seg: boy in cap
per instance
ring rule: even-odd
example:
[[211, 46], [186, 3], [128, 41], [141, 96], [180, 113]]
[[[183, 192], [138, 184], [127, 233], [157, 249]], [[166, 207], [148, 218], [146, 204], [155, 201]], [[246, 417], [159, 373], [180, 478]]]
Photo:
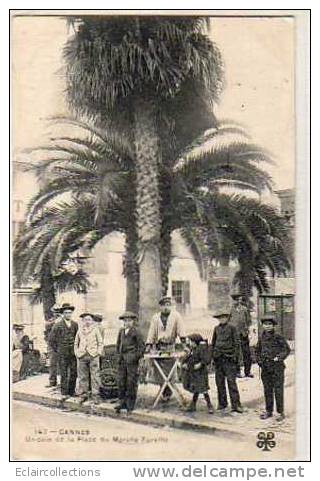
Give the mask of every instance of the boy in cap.
[[[185, 335], [183, 323], [181, 316], [176, 310], [172, 310], [172, 301], [170, 297], [164, 296], [159, 301], [160, 311], [154, 315], [151, 321], [146, 343], [148, 349], [152, 346], [156, 347], [161, 350], [171, 348], [175, 343], [177, 338], [180, 338], [181, 342], [185, 342]], [[169, 359], [164, 359], [159, 362], [163, 370], [167, 375], [171, 371], [174, 361]], [[172, 394], [171, 390], [167, 385], [162, 396], [164, 401], [168, 401]], [[154, 382], [162, 385], [163, 380], [155, 369], [153, 369], [153, 374]]]
[[232, 410], [234, 412], [243, 413], [240, 401], [240, 397], [236, 381], [238, 357], [239, 357], [239, 337], [236, 327], [228, 323], [229, 318], [229, 314], [225, 312], [220, 312], [212, 316], [219, 320], [219, 325], [215, 327], [212, 340], [212, 356], [215, 367], [215, 378], [218, 394], [218, 410], [224, 410], [228, 404], [226, 388], [225, 382], [227, 381]]
[[276, 319], [270, 316], [266, 316], [260, 320], [263, 327], [263, 331], [256, 347], [256, 355], [257, 361], [261, 369], [261, 377], [264, 389], [266, 411], [260, 415], [260, 419], [267, 419], [273, 416], [274, 401], [275, 396], [276, 406], [278, 414], [277, 421], [281, 421], [285, 418], [284, 411], [284, 375], [285, 365], [284, 361], [290, 353], [290, 348], [284, 337], [280, 334], [275, 332]]
[[206, 402], [209, 414], [213, 414], [213, 407], [208, 393], [209, 389], [208, 370], [208, 365], [210, 361], [209, 351], [207, 342], [202, 337], [199, 333], [195, 333], [187, 336], [187, 341], [190, 347], [189, 353], [184, 358], [182, 361], [182, 375], [183, 387], [194, 395], [187, 411], [192, 412], [196, 411], [196, 404], [201, 393], [203, 394]]
[[72, 320], [73, 311], [76, 308], [68, 303], [64, 303], [59, 310], [60, 314], [60, 319], [54, 325], [49, 336], [49, 343], [52, 349], [57, 353], [60, 371], [61, 383], [61, 393], [64, 399], [70, 396], [74, 396], [75, 392], [77, 373], [77, 360], [74, 351], [74, 342], [78, 328], [78, 324]]
[[94, 319], [94, 315], [90, 313], [84, 313], [80, 315], [79, 328], [76, 335], [74, 345], [74, 351], [78, 361], [78, 377], [79, 381], [78, 392], [82, 402], [88, 399], [89, 386], [91, 380], [91, 390], [93, 401], [97, 404], [99, 401], [100, 379], [99, 373], [100, 369], [100, 357], [103, 351], [103, 340], [97, 324]]
[[138, 373], [139, 362], [145, 351], [145, 346], [142, 335], [136, 325], [138, 319], [137, 315], [129, 311], [127, 311], [118, 318], [123, 321], [123, 327], [119, 331], [116, 348], [119, 355], [118, 376], [118, 392], [119, 404], [114, 408], [118, 413], [123, 409], [127, 410], [127, 413], [133, 411], [136, 400], [139, 374]]

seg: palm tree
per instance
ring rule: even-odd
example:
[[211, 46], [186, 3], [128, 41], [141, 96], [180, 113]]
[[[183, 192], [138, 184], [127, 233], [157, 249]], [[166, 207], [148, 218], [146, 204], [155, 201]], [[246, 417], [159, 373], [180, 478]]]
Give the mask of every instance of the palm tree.
[[92, 212], [88, 213], [91, 222], [86, 221], [87, 229], [95, 229], [100, 232], [108, 232], [117, 231], [126, 234], [126, 252], [124, 264], [124, 274], [127, 280], [127, 296], [126, 305], [127, 309], [136, 311], [138, 307], [138, 284], [137, 241], [136, 230], [133, 222], [135, 205], [135, 172], [132, 166], [132, 155], [129, 144], [124, 144], [122, 140], [109, 135], [105, 136], [103, 132], [88, 123], [83, 123], [74, 119], [66, 118], [56, 118], [52, 120], [60, 125], [69, 124], [76, 128], [75, 135], [70, 136], [66, 135], [52, 138], [50, 144], [31, 151], [42, 151], [46, 158], [30, 168], [35, 172], [42, 187], [32, 200], [28, 209], [27, 222], [37, 218], [45, 207], [54, 205], [66, 196], [91, 203]]
[[89, 278], [87, 274], [80, 265], [75, 273], [71, 273], [61, 268], [59, 273], [52, 276], [51, 269], [46, 271], [45, 266], [39, 277], [33, 276], [33, 281], [39, 281], [39, 286], [35, 288], [31, 300], [32, 304], [43, 304], [44, 319], [49, 320], [52, 316], [52, 308], [56, 302], [56, 298], [57, 294], [67, 292], [74, 291], [78, 294], [85, 294], [90, 286]]
[[[219, 199], [222, 189], [226, 187], [231, 188], [235, 191], [242, 191], [260, 194], [266, 189], [272, 190], [272, 181], [270, 176], [265, 170], [261, 168], [260, 164], [273, 162], [271, 154], [254, 143], [242, 127], [230, 121], [224, 121], [216, 122], [216, 127], [209, 129], [202, 133], [191, 142], [178, 150], [177, 156], [167, 167], [166, 187], [169, 194], [166, 199], [168, 208], [163, 211], [162, 226], [169, 237], [173, 230], [180, 229], [195, 258], [199, 260], [202, 259], [202, 246], [196, 231], [192, 227], [196, 218], [200, 227], [205, 218], [207, 226], [209, 221], [214, 233], [215, 225], [213, 221], [215, 213], [215, 206], [213, 202], [208, 206], [209, 212], [205, 213], [205, 208], [202, 203], [204, 193], [213, 194]], [[167, 283], [169, 262], [163, 262], [163, 285], [166, 289]], [[200, 261], [199, 266], [200, 272], [204, 271]], [[170, 256], [170, 251], [167, 246], [167, 255]]]
[[286, 247], [289, 235], [289, 231], [284, 220], [273, 207], [263, 204], [258, 200], [239, 195], [229, 195], [207, 191], [197, 197], [198, 207], [198, 212], [193, 215], [187, 211], [185, 221], [188, 216], [188, 228], [183, 225], [180, 230], [183, 236], [194, 248], [197, 254], [195, 258], [200, 266], [200, 274], [206, 275], [213, 260], [221, 262], [225, 259], [238, 261], [239, 269], [235, 275], [234, 282], [243, 296], [250, 299], [254, 286], [260, 293], [269, 289], [267, 278], [269, 273], [273, 276], [286, 274], [290, 268], [290, 262]]
[[[35, 290], [33, 301], [43, 303], [45, 320], [52, 316], [51, 308], [56, 302], [56, 293], [73, 290], [84, 293], [89, 286], [88, 277], [78, 259], [71, 259], [70, 254], [84, 244], [84, 240], [90, 233], [94, 243], [109, 232], [105, 230], [95, 230], [90, 222], [94, 211], [90, 202], [80, 202], [74, 199], [71, 203], [65, 202], [53, 207], [47, 207], [30, 222], [25, 223], [24, 227], [15, 242], [13, 247], [13, 263], [15, 279], [18, 285], [31, 282], [37, 282], [40, 286]], [[72, 271], [68, 268], [70, 262], [77, 263], [76, 269]]]
[[111, 124], [119, 131], [130, 133], [134, 150], [136, 185], [136, 200], [135, 209], [139, 256], [140, 311], [143, 322], [147, 322], [154, 311], [161, 291], [161, 270], [160, 245], [163, 232], [161, 220], [161, 191], [159, 183], [159, 172], [163, 163], [163, 151], [161, 143], [161, 132], [173, 128], [177, 114], [171, 109], [188, 99], [199, 98], [206, 107], [218, 98], [222, 85], [223, 74], [220, 52], [203, 31], [205, 20], [198, 17], [102, 17], [85, 16], [72, 21], [76, 28], [75, 35], [68, 42], [65, 48], [67, 91], [67, 98], [74, 111], [81, 115], [86, 115], [109, 128]]
[[[227, 247], [230, 242], [219, 225], [227, 225], [227, 232], [233, 235], [233, 242], [244, 238], [249, 245], [243, 255], [246, 260], [250, 255], [251, 245], [256, 245], [254, 225], [245, 228], [241, 216], [234, 215], [240, 210], [227, 200], [231, 197], [222, 195], [219, 189], [225, 185], [237, 188], [260, 192], [267, 187], [271, 187], [270, 177], [256, 165], [263, 161], [271, 161], [270, 155], [254, 144], [241, 127], [225, 121], [219, 127], [207, 131], [186, 148], [178, 159], [169, 162], [174, 168], [162, 167], [159, 178], [161, 189], [166, 200], [166, 207], [161, 214], [164, 234], [161, 239], [161, 268], [163, 293], [167, 291], [168, 275], [171, 259], [171, 234], [173, 230], [179, 229], [190, 247], [199, 267], [201, 275], [205, 273], [207, 242], [211, 243], [211, 252], [209, 257], [221, 260], [222, 256], [241, 258], [241, 251], [233, 248], [231, 255]], [[113, 150], [116, 144], [110, 145], [101, 131], [71, 119], [58, 119], [59, 123], [70, 123], [84, 131], [87, 137], [77, 136], [53, 138], [51, 144], [40, 148], [51, 155], [35, 167], [39, 177], [46, 179], [46, 183], [32, 201], [28, 218], [35, 219], [46, 206], [54, 201], [59, 202], [60, 197], [68, 193], [76, 199], [90, 201], [91, 205], [85, 224], [87, 229], [102, 229], [106, 232], [116, 230], [126, 234], [126, 261], [124, 271], [127, 278], [127, 307], [136, 307], [138, 299], [137, 261], [136, 263], [137, 245], [136, 231], [132, 222], [135, 201], [134, 174], [130, 157], [126, 160], [122, 159], [120, 153]], [[269, 218], [265, 216], [266, 208], [260, 215], [268, 226]], [[202, 243], [202, 232], [206, 232], [207, 240]], [[252, 208], [257, 209], [261, 204], [253, 203]], [[245, 200], [240, 199], [239, 209]], [[246, 217], [251, 213], [247, 208]], [[221, 212], [226, 213], [222, 220]]]

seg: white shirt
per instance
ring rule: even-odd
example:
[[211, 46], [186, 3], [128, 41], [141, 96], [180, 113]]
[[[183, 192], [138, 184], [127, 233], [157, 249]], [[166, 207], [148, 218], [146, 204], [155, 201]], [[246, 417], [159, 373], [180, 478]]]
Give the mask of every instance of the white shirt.
[[185, 334], [182, 317], [177, 311], [172, 310], [169, 315], [167, 321], [166, 327], [165, 329], [163, 323], [161, 320], [161, 314], [160, 312], [154, 315], [151, 321], [149, 332], [147, 338], [147, 344], [154, 344], [161, 340], [168, 342], [175, 342], [177, 337], [185, 337]]

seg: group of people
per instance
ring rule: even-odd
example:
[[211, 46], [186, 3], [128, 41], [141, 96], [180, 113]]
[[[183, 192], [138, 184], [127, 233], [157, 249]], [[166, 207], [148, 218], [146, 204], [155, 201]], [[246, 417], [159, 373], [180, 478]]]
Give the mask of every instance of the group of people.
[[100, 358], [103, 353], [104, 342], [101, 327], [102, 316], [97, 314], [86, 312], [80, 315], [79, 322], [75, 322], [72, 318], [75, 307], [65, 302], [61, 307], [53, 306], [53, 317], [46, 322], [45, 333], [45, 338], [48, 344], [49, 364], [49, 383], [48, 387], [55, 387], [57, 384], [57, 374], [59, 368], [60, 378], [61, 392], [63, 399], [74, 396], [76, 389], [76, 382], [78, 377], [78, 390], [77, 394], [83, 402], [87, 399], [90, 391], [94, 402], [99, 402], [100, 384], [99, 371], [100, 373]]
[[[249, 337], [250, 313], [243, 298], [234, 294], [231, 312], [215, 312], [212, 317], [220, 322], [214, 329], [211, 343], [206, 340], [198, 333], [186, 334], [182, 317], [172, 306], [171, 298], [166, 296], [159, 300], [159, 312], [152, 317], [146, 343], [139, 329], [138, 315], [127, 311], [119, 317], [123, 324], [118, 333], [116, 348], [118, 355], [118, 393], [119, 403], [114, 407], [117, 412], [124, 410], [130, 412], [134, 409], [136, 401], [139, 375], [139, 363], [144, 354], [155, 350], [160, 351], [174, 350], [178, 340], [184, 353], [181, 362], [181, 375], [183, 387], [193, 395], [191, 402], [186, 409], [190, 412], [195, 411], [199, 395], [203, 394], [210, 415], [214, 412], [209, 393], [209, 365], [213, 362], [218, 399], [217, 410], [225, 410], [228, 406], [227, 386], [232, 411], [243, 413], [237, 381], [237, 377], [253, 377], [251, 370], [252, 364]], [[103, 352], [102, 316], [88, 312], [81, 314], [78, 323], [71, 319], [75, 307], [64, 303], [61, 307], [55, 307], [53, 319], [47, 322], [45, 336], [49, 347], [50, 361], [49, 386], [55, 386], [57, 382], [57, 366], [59, 365], [61, 380], [61, 393], [64, 398], [75, 395], [76, 381], [78, 376], [78, 395], [81, 401], [88, 399], [90, 390], [94, 402], [99, 402], [100, 373], [100, 358]], [[270, 316], [261, 319], [263, 330], [256, 347], [256, 359], [261, 369], [261, 377], [264, 389], [266, 409], [261, 415], [262, 420], [273, 416], [275, 398], [278, 420], [284, 419], [284, 360], [290, 354], [290, 349], [284, 337], [275, 331], [276, 319]], [[169, 357], [160, 360], [162, 370], [167, 374], [171, 371], [174, 361]], [[162, 394], [162, 402], [167, 402], [173, 393], [167, 385]], [[163, 380], [155, 369], [151, 375], [153, 382], [161, 385]], [[241, 364], [244, 364], [244, 374], [241, 373]]]

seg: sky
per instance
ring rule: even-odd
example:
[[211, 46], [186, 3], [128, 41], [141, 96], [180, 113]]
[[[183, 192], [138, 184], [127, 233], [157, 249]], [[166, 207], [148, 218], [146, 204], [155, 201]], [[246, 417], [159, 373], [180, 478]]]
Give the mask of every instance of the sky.
[[[274, 180], [276, 189], [294, 188], [295, 162], [294, 107], [294, 20], [289, 18], [267, 18], [247, 17], [235, 18], [219, 17], [211, 20], [211, 37], [221, 50], [225, 66], [226, 86], [215, 114], [220, 118], [232, 119], [243, 124], [254, 141], [274, 154], [276, 165], [267, 167]], [[46, 142], [50, 133], [46, 119], [52, 116], [66, 114], [67, 110], [64, 100], [64, 80], [61, 73], [62, 61], [62, 50], [69, 34], [65, 21], [57, 17], [28, 17], [14, 17], [12, 27], [12, 87], [13, 91], [12, 108], [13, 113], [12, 126], [14, 155], [21, 159], [23, 149], [40, 145]]]

